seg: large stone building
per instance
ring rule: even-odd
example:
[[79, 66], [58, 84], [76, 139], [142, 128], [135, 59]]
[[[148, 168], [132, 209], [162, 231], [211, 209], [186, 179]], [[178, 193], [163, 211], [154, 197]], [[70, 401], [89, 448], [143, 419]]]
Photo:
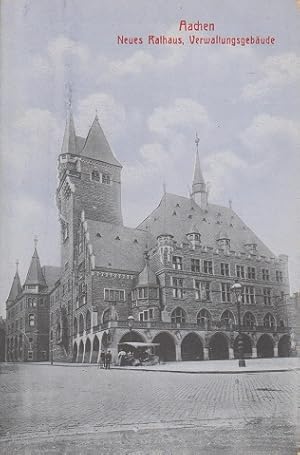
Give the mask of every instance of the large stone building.
[[60, 275], [60, 267], [48, 266], [41, 267], [37, 249], [35, 244], [34, 252], [23, 287], [22, 286], [17, 268], [6, 304], [6, 319], [7, 323], [6, 332], [6, 361], [45, 361], [49, 359], [49, 295], [55, 282], [57, 281]]
[[[66, 127], [61, 153], [58, 160], [59, 178], [57, 192], [57, 203], [61, 226], [61, 277], [50, 293], [50, 347], [54, 359], [81, 362], [96, 362], [101, 348], [110, 349], [116, 360], [119, 342], [128, 341], [160, 342], [160, 356], [166, 360], [207, 359], [233, 358], [237, 352], [237, 308], [230, 289], [236, 278], [243, 285], [242, 304], [242, 325], [245, 352], [248, 357], [287, 356], [290, 350], [289, 323], [284, 297], [289, 294], [288, 259], [285, 255], [275, 256], [269, 249], [247, 226], [231, 208], [210, 203], [206, 186], [200, 167], [197, 140], [196, 155], [191, 196], [185, 197], [164, 192], [157, 208], [136, 228], [124, 227], [121, 206], [121, 165], [112, 152], [96, 116], [86, 139], [76, 135], [73, 120], [70, 114]], [[129, 326], [128, 316], [134, 316], [133, 327]]]

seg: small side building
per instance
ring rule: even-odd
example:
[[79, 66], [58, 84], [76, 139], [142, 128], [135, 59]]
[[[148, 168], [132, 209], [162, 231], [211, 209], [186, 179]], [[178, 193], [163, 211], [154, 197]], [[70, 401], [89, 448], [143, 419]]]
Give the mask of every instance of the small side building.
[[49, 361], [49, 294], [60, 274], [60, 267], [48, 266], [41, 267], [39, 256], [35, 245], [34, 253], [29, 267], [25, 282], [22, 287], [17, 267], [13, 281], [9, 296], [6, 303], [7, 322], [6, 345], [6, 361]]

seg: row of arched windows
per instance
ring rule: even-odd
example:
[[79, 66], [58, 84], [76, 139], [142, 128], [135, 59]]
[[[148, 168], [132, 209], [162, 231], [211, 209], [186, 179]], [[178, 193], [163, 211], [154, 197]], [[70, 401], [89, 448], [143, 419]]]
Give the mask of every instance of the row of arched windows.
[[[197, 315], [197, 324], [202, 327], [207, 327], [211, 324], [212, 318], [211, 313], [205, 309], [201, 309]], [[182, 324], [186, 322], [186, 313], [181, 307], [177, 307], [171, 314], [171, 323]], [[232, 312], [226, 309], [221, 315], [220, 322], [227, 327], [235, 324], [235, 318]], [[254, 328], [257, 324], [255, 316], [250, 312], [246, 312], [243, 317], [242, 324], [246, 327], [250, 329]], [[275, 328], [275, 324], [276, 325], [274, 316], [270, 313], [267, 313], [263, 319], [263, 326], [268, 329]]]

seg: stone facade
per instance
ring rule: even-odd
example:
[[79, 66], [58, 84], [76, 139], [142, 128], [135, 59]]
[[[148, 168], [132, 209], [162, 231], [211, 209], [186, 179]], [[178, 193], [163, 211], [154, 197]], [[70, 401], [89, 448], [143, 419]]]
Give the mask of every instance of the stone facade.
[[[97, 362], [101, 349], [110, 349], [116, 361], [120, 341], [160, 342], [160, 357], [165, 360], [234, 358], [237, 354], [238, 321], [236, 304], [230, 288], [236, 279], [242, 284], [241, 319], [245, 355], [252, 358], [290, 355], [290, 320], [287, 315], [286, 300], [289, 293], [288, 258], [284, 255], [276, 257], [245, 224], [232, 209], [210, 203], [201, 170], [197, 144], [192, 197], [185, 197], [164, 193], [159, 205], [136, 229], [125, 227], [122, 222], [121, 203], [121, 166], [113, 154], [96, 117], [86, 140], [77, 136], [71, 115], [67, 122], [62, 151], [58, 161], [59, 179], [57, 193], [57, 202], [61, 223], [61, 276], [50, 294], [50, 348], [55, 361]], [[128, 316], [134, 317], [133, 327], [129, 326]]]

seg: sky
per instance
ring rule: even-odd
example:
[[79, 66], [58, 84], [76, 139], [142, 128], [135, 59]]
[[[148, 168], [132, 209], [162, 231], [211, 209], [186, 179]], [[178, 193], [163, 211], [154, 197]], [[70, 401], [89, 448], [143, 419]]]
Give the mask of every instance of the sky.
[[[0, 133], [1, 222], [0, 239], [0, 315], [5, 316], [5, 305], [18, 259], [21, 281], [25, 280], [34, 247], [33, 239], [37, 234], [39, 255], [43, 265], [60, 265], [58, 214], [55, 201], [57, 178], [57, 158], [60, 152], [67, 113], [71, 102], [77, 135], [86, 136], [96, 113], [114, 153], [122, 164], [122, 200], [124, 223], [129, 226], [137, 226], [160, 202], [165, 181], [167, 191], [187, 196], [192, 183], [196, 130], [200, 139], [199, 150], [202, 170], [210, 189], [209, 201], [227, 206], [232, 199], [232, 207], [276, 255], [283, 253], [289, 256], [291, 292], [300, 291], [300, 185], [299, 181], [300, 133], [300, 34], [299, 30], [300, 8], [297, 0], [187, 0], [179, 2], [175, 0], [85, 0], [1, 0]], [[191, 35], [205, 38], [217, 35], [224, 37], [270, 36], [276, 38], [273, 45], [203, 45], [189, 44]], [[214, 23], [214, 31], [179, 31], [180, 20], [190, 23]], [[148, 35], [182, 38], [183, 44], [162, 45], [148, 44]], [[142, 38], [143, 44], [118, 44], [118, 36]]]

